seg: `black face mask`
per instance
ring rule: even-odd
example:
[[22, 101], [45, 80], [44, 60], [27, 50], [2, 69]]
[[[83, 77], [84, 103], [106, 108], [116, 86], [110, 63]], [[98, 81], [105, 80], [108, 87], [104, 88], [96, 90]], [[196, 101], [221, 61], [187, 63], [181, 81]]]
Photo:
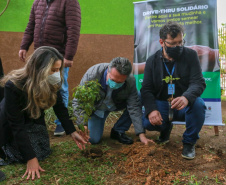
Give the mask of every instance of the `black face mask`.
[[168, 48], [165, 44], [165, 50], [167, 54], [169, 57], [175, 59], [173, 60], [178, 60], [180, 57], [183, 51], [183, 46], [169, 47]]

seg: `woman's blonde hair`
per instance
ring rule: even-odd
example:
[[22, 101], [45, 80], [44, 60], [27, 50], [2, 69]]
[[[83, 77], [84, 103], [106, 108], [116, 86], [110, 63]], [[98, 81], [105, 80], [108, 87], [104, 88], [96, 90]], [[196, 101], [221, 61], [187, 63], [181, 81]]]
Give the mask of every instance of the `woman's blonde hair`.
[[[2, 78], [0, 82], [3, 87], [8, 80], [13, 82], [15, 86], [23, 91], [27, 94], [27, 105], [24, 110], [27, 110], [30, 115], [30, 117], [36, 119], [40, 117], [41, 113], [40, 109], [47, 109], [53, 106], [56, 102], [57, 96], [57, 92], [61, 87], [63, 79], [62, 75], [63, 65], [63, 57], [55, 48], [46, 46], [42, 46], [35, 50], [33, 54], [29, 57], [24, 67], [20, 69], [12, 71], [3, 78]], [[61, 60], [62, 64], [60, 69], [61, 77], [61, 84], [54, 85], [54, 86], [49, 83], [47, 79], [50, 74], [51, 69], [55, 62]]]

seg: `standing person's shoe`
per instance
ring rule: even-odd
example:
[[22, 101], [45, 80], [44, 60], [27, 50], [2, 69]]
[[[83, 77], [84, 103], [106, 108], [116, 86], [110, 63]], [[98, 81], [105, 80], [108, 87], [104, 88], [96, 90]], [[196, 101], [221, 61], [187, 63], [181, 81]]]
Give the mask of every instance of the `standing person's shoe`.
[[0, 182], [6, 179], [6, 178], [5, 174], [1, 171], [0, 172]]
[[54, 136], [61, 136], [65, 134], [65, 131], [63, 127], [61, 126], [63, 125], [57, 125], [55, 131], [54, 132]]
[[194, 159], [195, 157], [195, 144], [185, 143], [183, 145], [182, 157], [186, 159]]
[[173, 125], [170, 121], [170, 125], [171, 124], [169, 129], [165, 131], [160, 132], [160, 136], [159, 137], [156, 141], [157, 144], [165, 144], [169, 142], [170, 135], [173, 127]]
[[112, 128], [110, 136], [111, 138], [117, 140], [121, 143], [126, 144], [133, 144], [133, 140], [124, 133], [119, 133], [121, 132], [116, 131]]

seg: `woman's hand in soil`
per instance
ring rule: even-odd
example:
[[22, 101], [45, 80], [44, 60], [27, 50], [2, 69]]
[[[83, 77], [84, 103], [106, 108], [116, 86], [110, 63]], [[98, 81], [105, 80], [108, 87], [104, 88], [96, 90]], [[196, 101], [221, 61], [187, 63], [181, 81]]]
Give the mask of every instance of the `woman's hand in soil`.
[[148, 145], [148, 143], [155, 143], [153, 140], [147, 139], [144, 133], [140, 133], [142, 134], [139, 134], [140, 141], [146, 145]]
[[152, 111], [150, 114], [149, 112], [148, 118], [151, 124], [155, 126], [156, 125], [161, 125], [163, 120], [159, 111], [156, 110]]
[[71, 133], [71, 136], [72, 138], [80, 149], [82, 150], [85, 149], [85, 144], [87, 144], [88, 140], [87, 140], [80, 135], [76, 130], [75, 132]]
[[27, 179], [26, 177], [27, 181], [31, 176], [32, 181], [33, 179], [34, 181], [36, 174], [38, 178], [40, 178], [40, 174], [39, 171], [43, 171], [41, 172], [46, 171], [40, 167], [42, 166], [40, 166], [37, 158], [36, 157], [32, 159], [27, 162], [27, 169], [25, 173], [22, 177], [23, 179], [27, 174]]
[[172, 100], [171, 105], [172, 105], [171, 108], [174, 109], [181, 110], [187, 106], [188, 104], [188, 100], [183, 96], [179, 97], [178, 97]]

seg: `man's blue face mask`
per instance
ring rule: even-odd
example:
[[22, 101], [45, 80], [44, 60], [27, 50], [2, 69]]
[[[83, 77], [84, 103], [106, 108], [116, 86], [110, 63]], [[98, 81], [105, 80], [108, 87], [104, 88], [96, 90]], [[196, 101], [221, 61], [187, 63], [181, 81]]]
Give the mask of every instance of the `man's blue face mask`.
[[121, 87], [122, 87], [122, 86], [124, 83], [125, 82], [121, 83], [117, 83], [115, 82], [109, 78], [107, 82], [108, 82], [109, 87], [112, 89], [117, 89]]

